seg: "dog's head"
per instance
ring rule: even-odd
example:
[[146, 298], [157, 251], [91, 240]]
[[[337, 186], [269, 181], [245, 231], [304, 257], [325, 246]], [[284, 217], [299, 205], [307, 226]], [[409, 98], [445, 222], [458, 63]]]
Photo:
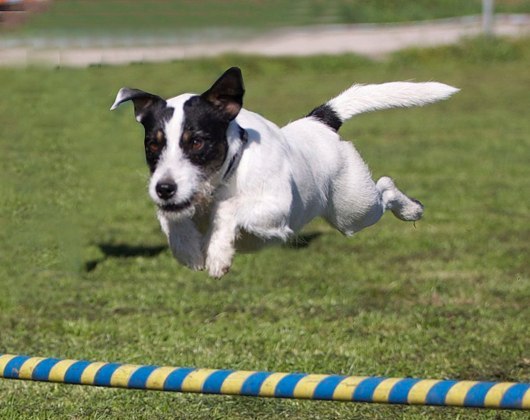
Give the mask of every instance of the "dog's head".
[[239, 68], [234, 67], [227, 70], [207, 91], [200, 95], [188, 94], [181, 95], [166, 101], [160, 97], [137, 89], [121, 88], [111, 109], [117, 108], [122, 102], [133, 100], [136, 119], [145, 127], [145, 148], [146, 160], [150, 170], [149, 194], [162, 213], [170, 218], [192, 217], [197, 207], [209, 202], [215, 188], [220, 183], [234, 153], [230, 151], [232, 143], [239, 141], [241, 131], [234, 121], [241, 108], [244, 92], [242, 76]]

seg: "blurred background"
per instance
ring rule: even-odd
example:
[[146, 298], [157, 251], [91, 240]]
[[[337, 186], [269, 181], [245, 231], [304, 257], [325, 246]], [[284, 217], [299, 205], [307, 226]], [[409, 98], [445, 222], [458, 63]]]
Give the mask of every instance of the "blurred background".
[[183, 58], [219, 55], [225, 53], [244, 53], [274, 55], [301, 55], [351, 52], [376, 57], [407, 47], [445, 44], [455, 42], [465, 36], [474, 36], [481, 33], [511, 36], [521, 36], [530, 30], [530, 0], [418, 0], [414, 1], [380, 0], [202, 0], [198, 1], [184, 0], [0, 0], [0, 62], [4, 64], [26, 64], [34, 62], [63, 65], [113, 64], [144, 61], [161, 61]]

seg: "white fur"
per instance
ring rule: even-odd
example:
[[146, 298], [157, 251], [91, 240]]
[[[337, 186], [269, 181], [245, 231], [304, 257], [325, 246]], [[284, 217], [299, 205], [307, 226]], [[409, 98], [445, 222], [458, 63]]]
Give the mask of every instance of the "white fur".
[[[223, 170], [209, 181], [200, 180], [198, 170], [184, 158], [178, 146], [183, 118], [182, 104], [189, 98], [190, 94], [178, 96], [167, 102], [176, 109], [166, 128], [168, 141], [167, 148], [150, 182], [150, 194], [155, 202], [159, 201], [154, 188], [157, 182], [165, 177], [170, 177], [179, 185], [177, 201], [190, 199], [197, 191], [214, 196], [206, 213], [197, 214], [193, 207], [175, 215], [159, 212], [159, 218], [174, 255], [181, 262], [194, 269], [206, 268], [213, 277], [221, 277], [229, 270], [236, 247], [250, 236], [261, 242], [280, 240], [284, 241], [316, 217], [322, 217], [344, 234], [351, 235], [377, 222], [387, 208], [402, 220], [418, 220], [424, 211], [422, 205], [399, 191], [389, 177], [383, 177], [377, 183], [373, 181], [368, 167], [352, 144], [341, 140], [337, 133], [313, 117], [301, 118], [281, 128], [257, 114], [243, 108], [228, 130], [229, 154], [223, 168], [234, 154], [244, 146], [241, 158], [233, 175], [227, 180], [222, 180]], [[439, 83], [418, 83], [398, 82], [379, 85], [354, 86], [328, 102], [342, 120], [363, 112], [394, 107], [421, 105], [444, 99], [458, 90]], [[237, 134], [239, 125], [248, 132], [248, 143], [243, 146]]]
[[[157, 168], [150, 180], [149, 187], [149, 194], [153, 201], [158, 204], [163, 204], [162, 200], [158, 197], [155, 188], [158, 182], [164, 179], [171, 179], [175, 181], [179, 187], [176, 195], [173, 199], [176, 203], [183, 202], [191, 198], [195, 192], [199, 189], [200, 183], [199, 173], [196, 167], [189, 162], [184, 156], [179, 144], [180, 133], [183, 120], [183, 114], [182, 109], [184, 102], [193, 95], [187, 94], [172, 99], [167, 103], [175, 108], [175, 112], [172, 118], [168, 122], [166, 126], [167, 140], [167, 145], [158, 163]], [[192, 212], [184, 214], [178, 213], [181, 218], [193, 216], [193, 212], [193, 208], [189, 208]]]
[[339, 95], [328, 102], [328, 103], [338, 114], [343, 122], [353, 116], [361, 113], [398, 107], [404, 107], [421, 106], [441, 100], [446, 99], [458, 91], [458, 89], [438, 82], [417, 83], [407, 82], [389, 82], [391, 83], [365, 85], [355, 84]]

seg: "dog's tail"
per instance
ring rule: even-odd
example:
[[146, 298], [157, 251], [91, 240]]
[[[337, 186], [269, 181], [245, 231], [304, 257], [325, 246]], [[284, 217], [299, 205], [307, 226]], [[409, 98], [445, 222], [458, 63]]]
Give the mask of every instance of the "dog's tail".
[[420, 106], [446, 99], [460, 90], [451, 86], [436, 82], [417, 83], [409, 82], [390, 82], [392, 83], [361, 85], [356, 84], [326, 103], [314, 109], [308, 116], [316, 118], [337, 132], [343, 122], [355, 115], [367, 112], [398, 107], [405, 107]]

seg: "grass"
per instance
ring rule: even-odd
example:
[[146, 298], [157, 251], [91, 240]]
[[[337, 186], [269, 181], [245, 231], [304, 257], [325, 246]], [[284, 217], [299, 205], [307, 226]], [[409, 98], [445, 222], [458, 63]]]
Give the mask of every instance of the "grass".
[[[351, 56], [278, 59], [230, 56], [207, 60], [84, 69], [1, 69], [0, 134], [1, 177], [0, 188], [0, 352], [145, 364], [326, 373], [515, 381], [530, 381], [528, 225], [528, 152], [530, 144], [528, 109], [530, 42], [473, 41], [447, 48], [402, 52], [383, 64]], [[145, 189], [148, 174], [142, 156], [142, 127], [135, 122], [130, 107], [111, 113], [107, 111], [119, 86], [131, 85], [166, 96], [185, 91], [201, 91], [231, 64], [243, 67], [247, 89], [246, 106], [283, 125], [355, 82], [379, 82], [404, 79], [439, 80], [460, 87], [463, 91], [449, 101], [420, 109], [386, 111], [358, 117], [341, 128], [344, 137], [354, 140], [376, 177], [390, 173], [407, 193], [424, 201], [426, 217], [414, 227], [387, 214], [380, 223], [352, 238], [344, 238], [319, 220], [305, 230], [318, 235], [304, 247], [274, 247], [252, 255], [237, 255], [232, 272], [220, 282], [178, 266], [166, 248]], [[403, 407], [138, 392], [0, 380], [0, 418], [381, 418], [525, 418], [521, 413], [414, 407]]]
[[[270, 0], [266, 1], [250, 0], [232, 0], [222, 1], [210, 0], [192, 1], [180, 0], [176, 1], [86, 0], [55, 0], [47, 12], [35, 16], [19, 33], [32, 36], [39, 36], [52, 34], [70, 36], [75, 33], [94, 36], [109, 34], [148, 35], [163, 35], [169, 33], [188, 35], [190, 30], [216, 31], [221, 28], [258, 29], [315, 24], [396, 22], [431, 19], [477, 14], [481, 13], [482, 0], [438, 0], [434, 2], [430, 0], [403, 1], [385, 0]], [[496, 13], [530, 13], [530, 0], [496, 0]]]

